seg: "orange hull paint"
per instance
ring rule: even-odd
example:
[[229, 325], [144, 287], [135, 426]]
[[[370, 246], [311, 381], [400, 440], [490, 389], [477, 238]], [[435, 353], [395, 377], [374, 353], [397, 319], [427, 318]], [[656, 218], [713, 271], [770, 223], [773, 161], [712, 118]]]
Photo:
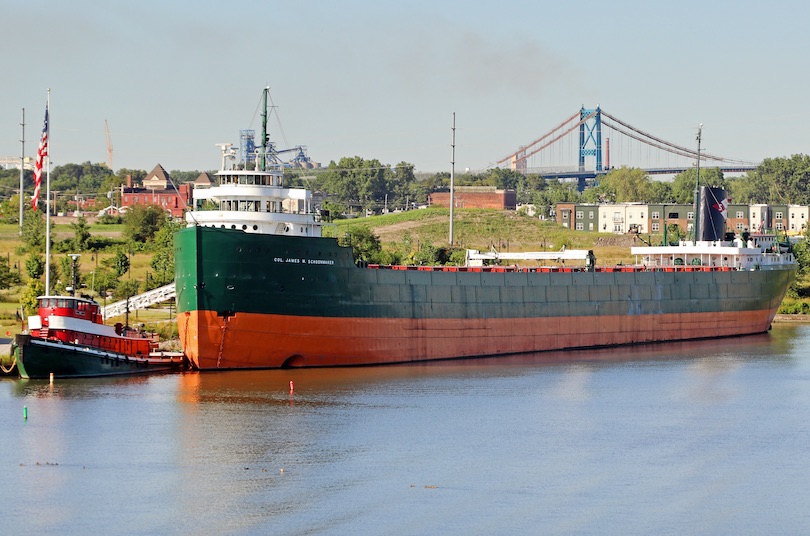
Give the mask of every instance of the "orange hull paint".
[[187, 358], [198, 369], [307, 367], [381, 364], [478, 356], [485, 356], [663, 341], [720, 337], [764, 332], [768, 329], [777, 310], [770, 310], [657, 315], [530, 318], [490, 319], [395, 319], [299, 317], [249, 313], [237, 313], [226, 321], [211, 311], [192, 311], [178, 315], [178, 327]]

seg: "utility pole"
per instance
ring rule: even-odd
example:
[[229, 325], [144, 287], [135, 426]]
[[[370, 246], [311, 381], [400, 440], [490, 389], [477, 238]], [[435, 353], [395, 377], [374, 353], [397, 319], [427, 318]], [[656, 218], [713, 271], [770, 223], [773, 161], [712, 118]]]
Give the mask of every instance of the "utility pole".
[[450, 187], [450, 212], [449, 235], [449, 243], [452, 247], [454, 243], [454, 176], [455, 154], [455, 132], [456, 128], [455, 123], [455, 113], [453, 111], [451, 151], [451, 164]]

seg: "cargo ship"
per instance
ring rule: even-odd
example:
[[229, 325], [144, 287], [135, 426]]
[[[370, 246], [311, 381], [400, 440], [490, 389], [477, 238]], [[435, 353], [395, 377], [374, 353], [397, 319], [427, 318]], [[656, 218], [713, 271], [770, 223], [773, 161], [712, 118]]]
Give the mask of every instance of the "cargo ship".
[[[466, 266], [387, 266], [356, 263], [352, 249], [323, 234], [325, 226], [313, 204], [311, 191], [283, 186], [284, 168], [262, 145], [253, 163], [238, 162], [234, 148], [224, 145], [216, 185], [194, 191], [195, 209], [187, 213], [187, 226], [175, 235], [175, 257], [178, 329], [185, 355], [193, 367], [202, 370], [367, 365], [488, 356], [754, 334], [767, 331], [797, 268], [792, 253], [780, 249], [774, 236], [759, 235], [731, 236], [719, 232], [675, 245], [632, 247], [635, 265], [598, 267], [592, 251], [569, 251], [514, 254], [468, 251]], [[713, 220], [720, 204], [710, 202], [719, 192], [704, 188], [701, 204]]]

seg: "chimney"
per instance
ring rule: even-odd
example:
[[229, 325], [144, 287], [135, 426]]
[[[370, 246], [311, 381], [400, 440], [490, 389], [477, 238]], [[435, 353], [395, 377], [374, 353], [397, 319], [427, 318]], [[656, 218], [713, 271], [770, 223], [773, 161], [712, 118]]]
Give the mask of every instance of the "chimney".
[[127, 175], [126, 182], [126, 187], [128, 188], [132, 188], [132, 177], [131, 175]]

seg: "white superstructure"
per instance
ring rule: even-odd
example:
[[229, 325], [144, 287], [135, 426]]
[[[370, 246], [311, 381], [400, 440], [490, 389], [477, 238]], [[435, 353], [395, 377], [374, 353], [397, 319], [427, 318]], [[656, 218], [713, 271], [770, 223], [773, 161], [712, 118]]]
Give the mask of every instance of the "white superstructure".
[[235, 152], [230, 144], [222, 144], [222, 168], [216, 175], [217, 183], [211, 187], [195, 189], [193, 195], [195, 209], [185, 215], [188, 226], [199, 225], [209, 227], [240, 230], [249, 233], [320, 237], [322, 226], [319, 215], [314, 210], [311, 191], [301, 188], [284, 188], [282, 166], [278, 164], [265, 164], [266, 169], [261, 171], [261, 158], [256, 158], [255, 169], [244, 169], [244, 164], [235, 164]]

